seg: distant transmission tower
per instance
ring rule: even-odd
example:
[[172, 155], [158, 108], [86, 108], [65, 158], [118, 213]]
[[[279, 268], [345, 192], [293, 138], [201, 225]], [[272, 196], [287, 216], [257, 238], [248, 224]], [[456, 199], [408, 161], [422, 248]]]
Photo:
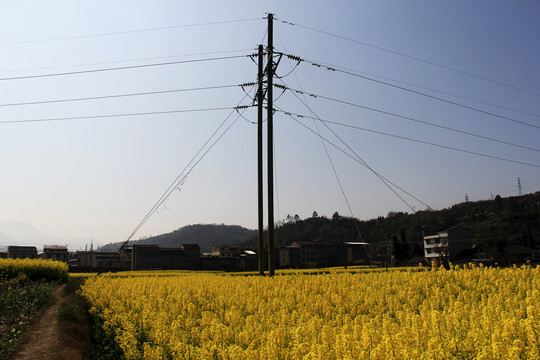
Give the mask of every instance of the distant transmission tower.
[[522, 196], [522, 188], [520, 179], [518, 176], [518, 190], [519, 196]]

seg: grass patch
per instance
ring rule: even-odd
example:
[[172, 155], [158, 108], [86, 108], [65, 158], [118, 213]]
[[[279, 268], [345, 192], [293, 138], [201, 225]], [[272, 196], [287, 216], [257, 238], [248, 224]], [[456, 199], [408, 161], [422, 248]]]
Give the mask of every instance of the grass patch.
[[54, 359], [94, 359], [91, 349], [91, 337], [89, 324], [90, 322], [87, 303], [78, 293], [81, 284], [85, 280], [82, 278], [70, 278], [64, 286], [64, 298], [60, 306], [57, 314], [59, 322], [62, 341], [61, 347], [56, 352]]
[[89, 306], [87, 302], [80, 294], [80, 287], [86, 279], [83, 277], [71, 277], [65, 285], [64, 290], [64, 299], [58, 311], [58, 318], [60, 322], [60, 328], [62, 340], [62, 346], [56, 351], [55, 356], [52, 360], [61, 360], [65, 359], [76, 360], [113, 360], [124, 359], [123, 353], [112, 337], [105, 333], [103, 329], [103, 321], [97, 317], [92, 317], [89, 312]]
[[6, 354], [13, 350], [17, 345], [26, 332], [26, 327], [33, 319], [38, 314], [45, 308], [54, 303], [53, 291], [55, 284], [38, 281], [31, 281], [23, 274], [8, 280], [0, 280], [0, 359], [6, 358]]

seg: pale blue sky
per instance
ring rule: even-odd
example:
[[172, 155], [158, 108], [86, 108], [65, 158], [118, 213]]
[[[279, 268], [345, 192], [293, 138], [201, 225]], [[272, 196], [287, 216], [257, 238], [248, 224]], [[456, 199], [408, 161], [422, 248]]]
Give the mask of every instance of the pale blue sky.
[[[407, 206], [372, 173], [327, 143], [327, 148], [355, 217], [364, 220], [385, 215], [390, 211], [424, 210], [426, 204], [437, 210], [464, 201], [466, 193], [470, 200], [490, 199], [491, 195], [518, 195], [517, 178], [521, 179], [523, 194], [540, 190], [540, 46], [540, 1], [422, 1], [418, 0], [348, 1], [229, 1], [226, 8], [223, 1], [69, 1], [0, 1], [0, 137], [0, 221], [25, 221], [76, 250], [84, 247], [91, 237], [96, 245], [125, 240], [231, 110], [25, 123], [5, 123], [11, 121], [195, 109], [235, 107], [245, 95], [240, 87], [115, 98], [13, 106], [9, 104], [240, 84], [256, 80], [257, 66], [248, 57], [81, 74], [20, 79], [11, 78], [176, 61], [248, 55], [262, 42], [266, 45], [266, 12], [275, 13], [274, 44], [277, 50], [491, 113], [508, 118], [503, 119], [339, 72], [332, 72], [303, 62], [290, 73], [296, 63], [283, 58], [277, 72], [288, 87], [513, 144], [503, 144], [319, 98], [306, 97], [310, 109], [322, 119], [352, 125], [362, 130], [329, 124], [333, 131], [374, 170], [416, 197], [421, 203], [397, 190], [407, 202]], [[256, 228], [256, 126], [240, 117], [180, 185], [134, 237], [162, 234], [193, 223], [224, 223]], [[279, 112], [275, 115], [276, 220], [291, 214], [309, 218], [315, 209], [321, 215], [350, 214], [320, 139], [289, 116]], [[278, 109], [307, 116], [314, 116], [291, 92], [286, 92], [275, 102]], [[367, 130], [382, 132], [525, 163], [529, 165], [483, 157], [378, 134]], [[345, 151], [351, 152], [319, 122], [320, 134]], [[256, 121], [256, 110], [252, 108], [243, 113], [248, 120]], [[297, 119], [314, 130], [313, 119]], [[238, 116], [234, 113], [226, 127]]]

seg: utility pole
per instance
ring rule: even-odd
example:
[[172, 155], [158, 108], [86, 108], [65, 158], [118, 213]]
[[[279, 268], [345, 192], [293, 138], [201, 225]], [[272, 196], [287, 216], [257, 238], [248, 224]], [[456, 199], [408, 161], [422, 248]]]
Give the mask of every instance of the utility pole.
[[518, 176], [518, 192], [519, 196], [520, 196], [524, 195], [522, 193], [522, 188], [520, 179]]
[[264, 230], [263, 223], [264, 219], [263, 208], [263, 124], [263, 83], [264, 78], [263, 63], [263, 45], [259, 45], [258, 50], [258, 89], [257, 93], [258, 113], [257, 143], [258, 145], [258, 263], [259, 275], [264, 275]]
[[273, 77], [274, 73], [273, 52], [273, 14], [269, 13], [268, 16], [268, 39], [267, 74], [267, 147], [268, 189], [268, 241], [269, 275], [273, 276], [275, 272], [274, 241], [274, 216], [273, 171], [273, 88]]

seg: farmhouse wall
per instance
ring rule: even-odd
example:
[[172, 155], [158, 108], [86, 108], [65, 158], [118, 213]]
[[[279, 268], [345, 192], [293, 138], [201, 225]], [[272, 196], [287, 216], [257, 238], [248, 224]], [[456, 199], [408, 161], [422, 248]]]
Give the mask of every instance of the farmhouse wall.
[[191, 269], [195, 269], [199, 268], [200, 260], [200, 246], [195, 244], [196, 245], [183, 245], [179, 248], [161, 248], [157, 245], [133, 245], [132, 250], [132, 270], [144, 270], [157, 269], [168, 270]]
[[37, 248], [34, 246], [9, 246], [8, 249], [8, 258], [22, 258], [20, 259], [28, 258], [33, 259], [38, 257]]

